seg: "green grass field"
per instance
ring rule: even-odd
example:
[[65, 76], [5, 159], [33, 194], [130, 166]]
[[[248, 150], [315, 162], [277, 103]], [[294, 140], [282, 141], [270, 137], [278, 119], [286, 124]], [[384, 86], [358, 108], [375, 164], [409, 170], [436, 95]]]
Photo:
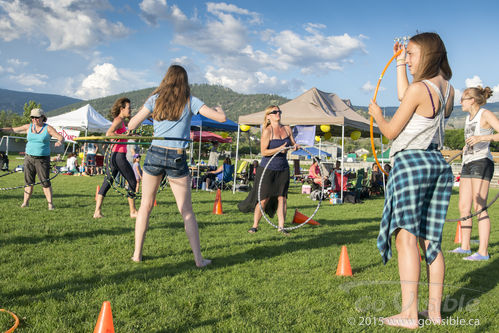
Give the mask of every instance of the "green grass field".
[[[385, 267], [375, 246], [384, 198], [366, 200], [363, 204], [332, 205], [325, 201], [314, 218], [322, 224], [316, 227], [307, 225], [292, 232], [290, 237], [283, 237], [262, 219], [260, 231], [252, 235], [246, 232], [252, 222], [252, 215], [239, 213], [236, 205], [247, 193], [222, 192], [224, 215], [212, 215], [215, 192], [193, 192], [193, 201], [200, 229], [202, 251], [205, 257], [213, 260], [213, 264], [205, 269], [197, 269], [170, 189], [160, 193], [153, 212], [144, 248], [144, 262], [132, 263], [134, 220], [129, 218], [126, 200], [113, 191], [109, 192], [103, 207], [104, 219], [92, 219], [96, 186], [101, 184], [102, 176], [82, 177], [60, 175], [53, 180], [55, 210], [50, 212], [40, 187], [36, 187], [29, 207], [21, 210], [22, 190], [0, 191], [0, 307], [16, 313], [20, 319], [19, 332], [93, 332], [103, 300], [111, 301], [115, 332], [162, 332], [183, 331], [202, 332], [225, 331], [246, 332], [317, 332], [398, 331], [379, 325], [378, 318], [399, 313], [400, 293], [396, 254]], [[489, 249], [492, 258], [487, 262], [464, 262], [459, 255], [446, 254], [444, 318], [450, 322], [445, 326], [425, 326], [423, 330], [441, 332], [498, 332], [499, 267], [498, 263], [499, 241], [499, 203], [488, 210], [493, 222]], [[299, 185], [290, 188], [288, 225], [296, 208], [306, 215], [311, 215], [317, 203], [299, 193]], [[337, 277], [335, 273], [342, 244], [347, 246], [354, 277]], [[446, 223], [442, 246], [445, 251], [453, 249], [456, 223]], [[0, 178], [1, 188], [23, 184], [21, 173]], [[426, 274], [423, 270], [421, 278], [419, 307], [423, 309], [427, 297]], [[4, 331], [13, 325], [12, 317], [0, 311], [0, 331]], [[458, 218], [456, 191], [452, 197], [448, 218]], [[478, 238], [476, 225], [472, 237]], [[491, 190], [490, 197], [498, 192]]]

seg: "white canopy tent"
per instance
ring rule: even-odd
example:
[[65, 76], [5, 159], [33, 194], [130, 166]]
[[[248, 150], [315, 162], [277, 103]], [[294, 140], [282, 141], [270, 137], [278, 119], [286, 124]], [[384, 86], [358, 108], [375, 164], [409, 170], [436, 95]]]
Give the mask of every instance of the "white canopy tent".
[[[353, 110], [350, 101], [341, 99], [338, 95], [321, 91], [314, 87], [310, 89], [294, 99], [279, 106], [282, 111], [281, 123], [289, 126], [300, 125], [333, 125], [331, 129], [332, 135], [341, 137], [342, 142], [341, 146], [342, 152], [342, 157], [341, 161], [342, 167], [341, 179], [342, 183], [341, 199], [343, 200], [343, 168], [344, 142], [345, 134], [349, 136], [352, 131], [360, 131], [362, 136], [367, 137], [370, 132], [370, 121], [365, 118]], [[265, 112], [261, 111], [251, 114], [240, 116], [238, 120], [238, 124], [260, 126], [263, 122]], [[237, 169], [239, 141], [240, 128], [238, 128], [235, 169]], [[380, 135], [379, 128], [374, 124], [373, 132]], [[235, 192], [235, 185], [232, 191]]]
[[109, 128], [112, 123], [100, 114], [89, 104], [88, 104], [80, 108], [79, 109], [53, 117], [47, 118], [47, 122], [50, 126], [71, 129], [75, 129], [85, 131], [85, 136], [90, 132], [96, 132], [105, 133]]

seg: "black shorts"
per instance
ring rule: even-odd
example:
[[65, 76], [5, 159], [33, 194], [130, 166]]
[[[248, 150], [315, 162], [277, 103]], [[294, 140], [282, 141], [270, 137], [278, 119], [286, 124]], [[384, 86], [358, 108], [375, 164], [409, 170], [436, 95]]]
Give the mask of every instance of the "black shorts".
[[494, 170], [494, 164], [491, 160], [487, 158], [483, 158], [475, 161], [470, 162], [464, 165], [463, 165], [461, 173], [461, 178], [472, 178], [485, 180], [489, 181], [493, 178]]

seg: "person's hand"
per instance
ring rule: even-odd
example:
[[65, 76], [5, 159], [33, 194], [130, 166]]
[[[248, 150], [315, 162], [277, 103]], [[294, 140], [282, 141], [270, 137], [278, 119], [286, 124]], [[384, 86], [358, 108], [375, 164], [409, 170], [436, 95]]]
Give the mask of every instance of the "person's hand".
[[467, 143], [465, 144], [471, 147], [477, 143], [481, 142], [482, 140], [482, 136], [472, 136], [468, 138], [467, 138], [465, 142]]
[[398, 55], [396, 60], [398, 65], [400, 63], [405, 63], [406, 53], [406, 49], [404, 44], [397, 41], [394, 45], [393, 48], [393, 54], [395, 54], [401, 50], [402, 50], [400, 54]]
[[382, 116], [382, 111], [380, 107], [371, 99], [368, 110], [369, 110], [369, 115], [373, 117], [375, 120], [379, 118], [378, 117]]
[[293, 148], [295, 151], [301, 148], [300, 147], [298, 144], [297, 145], [296, 143], [293, 147]]

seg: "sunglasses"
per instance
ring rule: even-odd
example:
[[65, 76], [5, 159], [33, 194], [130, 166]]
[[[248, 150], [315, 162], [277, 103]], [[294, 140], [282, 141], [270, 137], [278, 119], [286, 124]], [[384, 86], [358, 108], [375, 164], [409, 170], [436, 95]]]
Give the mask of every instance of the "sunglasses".
[[461, 102], [465, 100], [469, 100], [473, 98], [474, 97], [470, 97], [468, 98], [461, 98]]
[[39, 116], [31, 116], [31, 119], [38, 119], [42, 117]]
[[273, 111], [268, 114], [282, 114], [282, 111], [280, 110], [273, 110]]

